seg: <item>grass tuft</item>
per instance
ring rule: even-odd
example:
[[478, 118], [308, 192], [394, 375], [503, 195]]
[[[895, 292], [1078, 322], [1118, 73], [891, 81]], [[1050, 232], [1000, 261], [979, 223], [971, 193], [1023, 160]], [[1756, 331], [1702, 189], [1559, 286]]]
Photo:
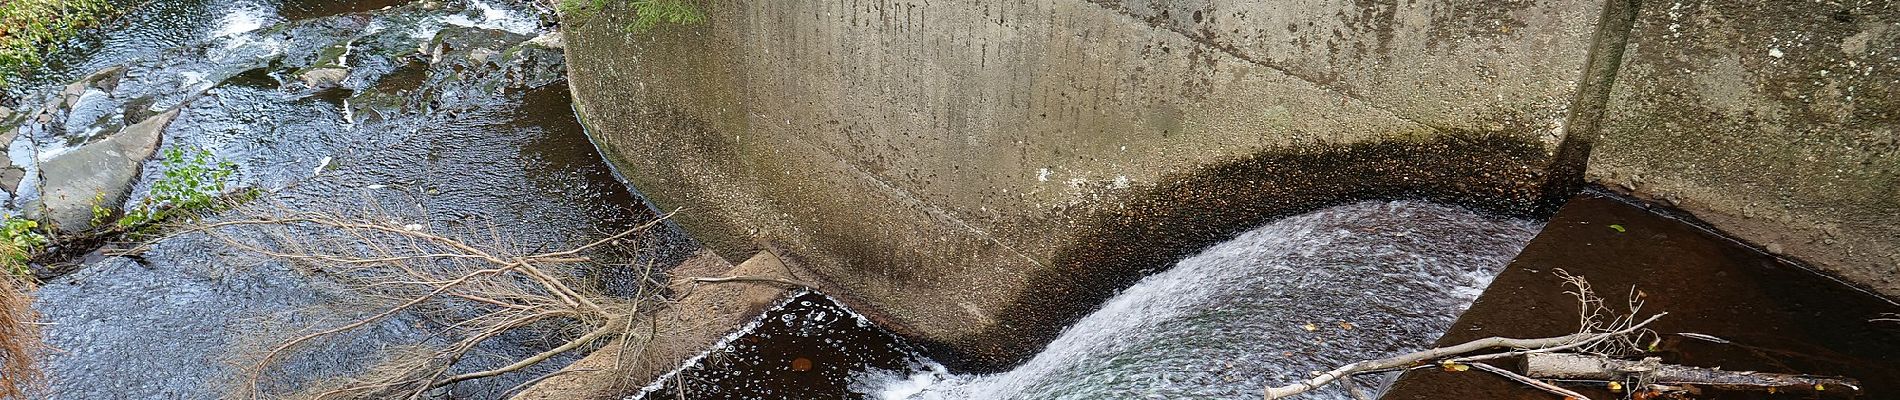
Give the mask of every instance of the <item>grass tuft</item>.
[[115, 14], [113, 6], [106, 0], [0, 0], [0, 87], [4, 87], [24, 76], [30, 70], [44, 64], [44, 57], [57, 49], [59, 45], [77, 35], [81, 30], [100, 24]]

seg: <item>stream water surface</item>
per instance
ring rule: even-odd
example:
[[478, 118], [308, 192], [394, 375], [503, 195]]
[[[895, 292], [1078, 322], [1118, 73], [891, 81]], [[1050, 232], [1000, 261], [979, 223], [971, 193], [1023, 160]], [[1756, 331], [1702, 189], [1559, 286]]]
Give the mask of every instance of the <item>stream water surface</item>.
[[[233, 187], [264, 192], [254, 203], [291, 211], [376, 211], [378, 215], [429, 230], [483, 232], [523, 251], [562, 249], [650, 220], [655, 214], [614, 177], [572, 116], [558, 43], [546, 40], [553, 20], [537, 3], [469, 0], [417, 2], [364, 1], [183, 0], [128, 2], [124, 18], [75, 40], [33, 79], [9, 89], [18, 111], [31, 114], [9, 138], [9, 160], [23, 178], [6, 188], [5, 209], [17, 210], [39, 196], [38, 187], [67, 178], [47, 175], [38, 166], [110, 137], [124, 127], [174, 109], [180, 114], [162, 133], [159, 149], [202, 149], [239, 166]], [[279, 262], [239, 263], [228, 246], [190, 235], [160, 241], [136, 257], [88, 255], [74, 273], [43, 283], [35, 305], [44, 315], [46, 343], [57, 350], [45, 357], [48, 399], [216, 398], [230, 393], [263, 340], [286, 337], [286, 327], [332, 324], [371, 313], [359, 295], [324, 278]], [[265, 384], [290, 391], [363, 370], [390, 348], [445, 343], [436, 320], [401, 314], [288, 358]], [[526, 336], [495, 339], [454, 366], [459, 373], [492, 368], [559, 343]], [[570, 360], [560, 359], [520, 372], [453, 385], [432, 394], [453, 398], [497, 398], [525, 379], [556, 370]], [[644, 238], [651, 246], [617, 255], [630, 263], [667, 263], [692, 245], [672, 231], [657, 231]], [[157, 161], [145, 161], [125, 205], [138, 204], [161, 171]], [[603, 278], [601, 285], [625, 287], [635, 282]], [[326, 67], [340, 73], [306, 74]]]

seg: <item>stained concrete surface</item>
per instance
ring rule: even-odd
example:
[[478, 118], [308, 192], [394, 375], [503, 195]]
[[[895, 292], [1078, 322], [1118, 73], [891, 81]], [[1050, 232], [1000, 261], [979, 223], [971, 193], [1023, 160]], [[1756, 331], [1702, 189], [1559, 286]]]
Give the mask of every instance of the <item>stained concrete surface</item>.
[[680, 224], [719, 253], [741, 258], [768, 243], [782, 243], [846, 290], [832, 294], [904, 335], [919, 339], [954, 366], [983, 369], [1012, 364], [1111, 293], [1193, 250], [1274, 216], [1365, 198], [1431, 198], [1535, 215], [1588, 180], [1687, 210], [1728, 234], [1888, 295], [1900, 294], [1900, 138], [1893, 89], [1900, 86], [1900, 14], [1890, 2], [1528, 1], [1495, 0], [1464, 2], [1044, 0], [1018, 1], [753, 2], [713, 6], [705, 23], [628, 34], [624, 8], [569, 27], [566, 40], [578, 111], [610, 161], [659, 205], [691, 208]]
[[[1596, 17], [1592, 8], [1568, 4], [1514, 5], [1510, 14], [1531, 21], [1564, 21], [1561, 29], [1521, 29], [1462, 39], [1455, 33], [1484, 28], [1478, 17], [1425, 18], [1436, 12], [1412, 10], [1400, 26], [1336, 14], [1357, 6], [1317, 1], [1290, 8], [1332, 25], [1358, 25], [1354, 33], [1326, 43], [1230, 42], [1239, 38], [1170, 28], [1129, 8], [1077, 0], [1025, 2], [745, 2], [711, 6], [708, 22], [627, 34], [625, 9], [568, 27], [566, 42], [578, 112], [611, 162], [659, 206], [689, 208], [677, 220], [710, 248], [730, 257], [748, 256], [762, 242], [782, 243], [846, 290], [832, 294], [895, 330], [931, 345], [947, 363], [992, 369], [1016, 362], [1118, 289], [1188, 253], [1269, 219], [1344, 201], [1372, 198], [1431, 198], [1518, 213], [1537, 213], [1554, 143], [1551, 124], [1572, 99], [1564, 83], [1580, 74]], [[1389, 40], [1389, 52], [1363, 55], [1389, 67], [1355, 69], [1319, 61], [1322, 48]], [[1487, 64], [1533, 63], [1547, 68], [1495, 77], [1466, 61]], [[1468, 48], [1499, 46], [1539, 53], [1492, 52], [1493, 58], [1452, 62]], [[1414, 62], [1406, 49], [1433, 47], [1438, 61]], [[1215, 21], [1261, 6], [1217, 6]], [[1434, 116], [1441, 107], [1472, 117]], [[1219, 216], [1170, 210], [1220, 210]]]
[[1900, 5], [1892, 2], [1664, 1], [1642, 3], [1590, 162], [1588, 178], [1623, 191], [1688, 210], [1716, 227], [1765, 249], [1798, 259], [1889, 296], [1900, 296]]

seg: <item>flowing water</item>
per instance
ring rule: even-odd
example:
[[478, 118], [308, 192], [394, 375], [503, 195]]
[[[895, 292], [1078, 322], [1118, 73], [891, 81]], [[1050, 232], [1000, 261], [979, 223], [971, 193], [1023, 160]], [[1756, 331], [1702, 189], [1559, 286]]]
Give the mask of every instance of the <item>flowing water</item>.
[[[952, 374], [885, 336], [853, 333], [850, 348], [831, 344], [842, 337], [788, 327], [823, 325], [829, 313], [780, 310], [766, 316], [754, 331], [742, 334], [679, 372], [634, 397], [664, 399], [685, 391], [692, 398], [783, 398], [787, 390], [827, 389], [810, 398], [951, 399], [1254, 398], [1269, 384], [1284, 384], [1371, 354], [1393, 354], [1423, 348], [1437, 339], [1535, 233], [1542, 223], [1484, 214], [1457, 207], [1402, 201], [1343, 205], [1275, 221], [1208, 248], [1165, 271], [1139, 281], [1072, 326], [1028, 362], [1004, 373], [977, 376]], [[826, 360], [839, 351], [882, 354], [847, 366], [801, 372], [797, 359]], [[1335, 385], [1305, 398], [1349, 399], [1349, 394]], [[1357, 389], [1372, 394], [1386, 384], [1379, 379], [1362, 379]], [[794, 386], [782, 382], [798, 375], [848, 377], [836, 380], [810, 379]], [[762, 342], [812, 342], [801, 350], [757, 345]]]
[[[204, 149], [239, 166], [233, 186], [264, 191], [252, 205], [300, 211], [377, 211], [380, 215], [442, 233], [480, 231], [523, 251], [565, 248], [651, 219], [655, 215], [611, 174], [571, 114], [560, 51], [535, 38], [549, 34], [552, 18], [535, 4], [472, 0], [420, 2], [369, 1], [190, 0], [134, 2], [123, 19], [77, 39], [34, 79], [10, 89], [19, 112], [29, 115], [9, 139], [9, 159], [21, 177], [6, 187], [5, 209], [16, 210], [39, 196], [38, 186], [71, 178], [45, 175], [39, 164], [73, 154], [129, 125], [173, 109], [180, 114], [162, 133], [160, 149]], [[332, 324], [374, 312], [357, 293], [312, 273], [278, 262], [242, 263], [234, 250], [201, 236], [166, 239], [134, 258], [91, 254], [73, 274], [45, 282], [35, 295], [52, 353], [45, 358], [49, 398], [217, 398], [238, 382], [256, 349], [297, 326]], [[266, 383], [292, 389], [355, 373], [377, 361], [385, 348], [444, 343], [437, 320], [402, 314], [288, 358]], [[454, 366], [457, 373], [493, 368], [557, 343], [529, 335], [492, 341]], [[558, 369], [570, 356], [525, 371], [454, 385], [432, 394], [454, 398], [497, 398], [521, 381]], [[614, 257], [665, 265], [692, 245], [671, 230], [648, 235], [649, 248]], [[162, 172], [156, 160], [144, 160], [126, 205], [136, 204]], [[606, 275], [603, 290], [624, 289], [633, 282]], [[342, 72], [313, 82], [305, 72], [326, 68]]]

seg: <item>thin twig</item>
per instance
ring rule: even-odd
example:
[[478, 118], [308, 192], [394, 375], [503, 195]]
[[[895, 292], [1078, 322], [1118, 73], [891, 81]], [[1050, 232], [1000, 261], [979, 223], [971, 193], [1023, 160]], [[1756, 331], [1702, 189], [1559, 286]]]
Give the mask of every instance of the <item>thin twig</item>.
[[1586, 396], [1576, 392], [1506, 370], [1485, 363], [1470, 363], [1465, 365], [1498, 375], [1559, 396], [1565, 399], [1584, 400], [1591, 400]]
[[518, 370], [531, 366], [552, 357], [584, 346], [602, 337], [619, 329], [618, 324], [609, 324], [593, 331], [579, 338], [572, 340], [561, 346], [521, 360], [507, 366], [479, 372], [457, 375], [431, 383], [430, 387], [437, 387], [464, 380], [488, 377]]
[[1554, 352], [1567, 350], [1588, 345], [1607, 339], [1626, 335], [1640, 330], [1645, 326], [1668, 314], [1666, 311], [1652, 316], [1643, 322], [1617, 331], [1593, 334], [1589, 334], [1589, 338], [1572, 343], [1557, 346], [1542, 348], [1528, 348], [1524, 350], [1457, 358], [1449, 362], [1463, 363], [1521, 356], [1526, 354]]
[[1556, 351], [1573, 348], [1635, 331], [1653, 322], [1667, 313], [1659, 313], [1643, 322], [1618, 331], [1595, 333], [1578, 333], [1556, 337], [1533, 339], [1521, 339], [1494, 337], [1480, 339], [1452, 346], [1424, 350], [1378, 360], [1350, 363], [1302, 382], [1284, 386], [1266, 388], [1265, 399], [1278, 399], [1309, 391], [1333, 382], [1341, 378], [1370, 371], [1411, 366], [1427, 361], [1460, 355], [1488, 349], [1501, 348], [1528, 349], [1490, 355], [1466, 357], [1453, 359], [1449, 362], [1462, 363], [1520, 355], [1533, 352]]
[[693, 282], [702, 283], [718, 283], [741, 282], [760, 282], [775, 283], [797, 287], [811, 288], [812, 285], [805, 283], [781, 278], [766, 276], [728, 276], [726, 277], [695, 277], [691, 278]]
[[372, 317], [359, 320], [353, 323], [323, 331], [305, 335], [279, 345], [266, 354], [264, 358], [258, 362], [257, 371], [252, 374], [248, 384], [254, 397], [258, 394], [257, 387], [264, 369], [271, 361], [276, 356], [285, 350], [312, 339], [358, 328], [391, 316], [443, 293], [461, 283], [479, 276], [501, 273], [516, 267], [511, 266], [506, 268], [480, 270], [469, 274], [458, 280], [400, 305], [386, 310]]

